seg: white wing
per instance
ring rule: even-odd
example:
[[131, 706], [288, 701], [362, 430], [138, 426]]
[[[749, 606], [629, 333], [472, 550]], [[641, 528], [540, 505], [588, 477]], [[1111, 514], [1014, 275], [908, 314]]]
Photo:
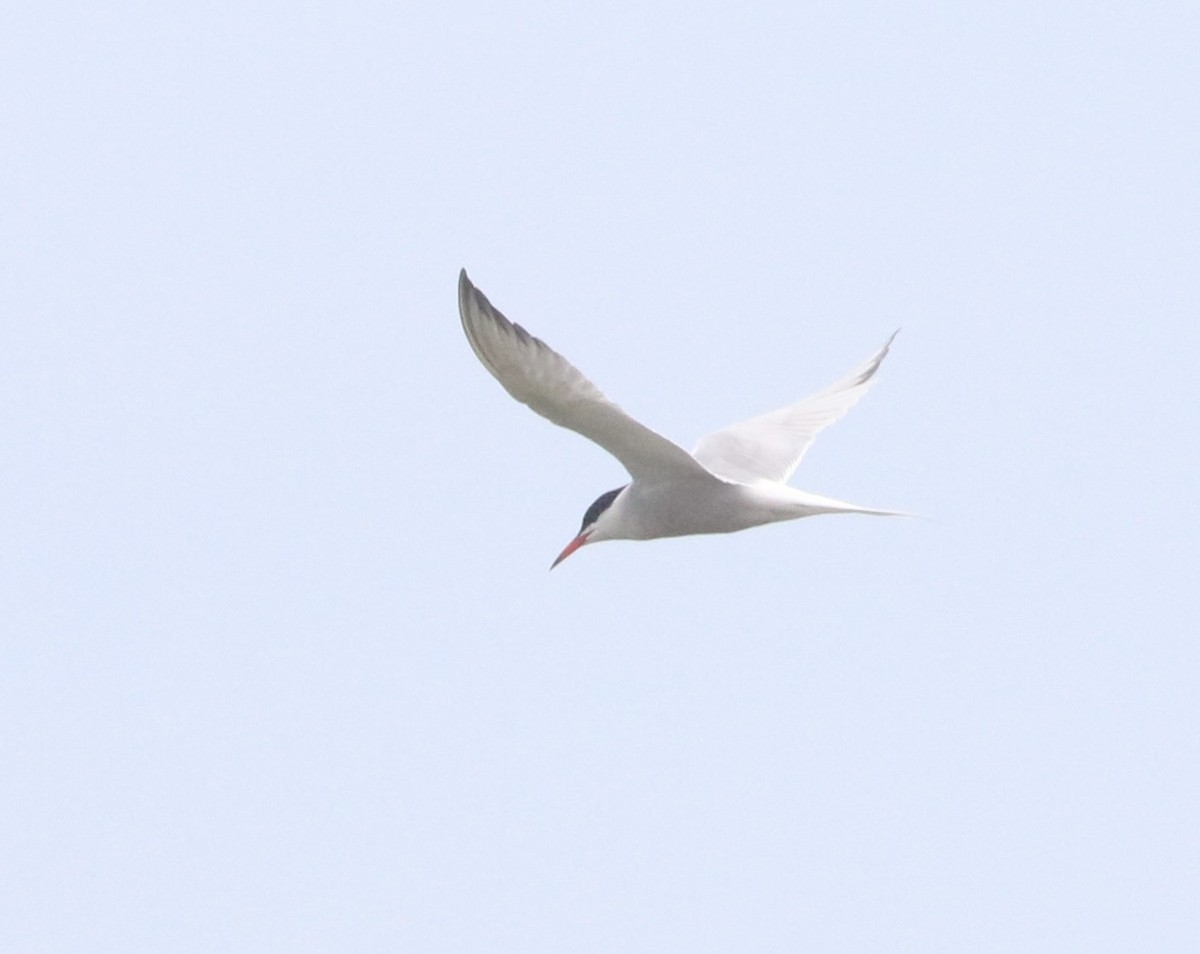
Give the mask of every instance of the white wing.
[[615, 455], [634, 479], [655, 482], [685, 477], [705, 477], [712, 480], [712, 475], [682, 448], [631, 418], [565, 359], [520, 326], [506, 319], [471, 282], [463, 269], [459, 282], [459, 305], [464, 331], [479, 360], [514, 398], [557, 425], [576, 431]]
[[867, 391], [874, 375], [887, 353], [896, 335], [894, 332], [886, 344], [872, 357], [842, 379], [825, 389], [795, 404], [730, 426], [701, 438], [693, 453], [696, 459], [713, 473], [724, 478], [745, 483], [765, 480], [783, 482], [788, 480], [818, 432], [844, 415]]

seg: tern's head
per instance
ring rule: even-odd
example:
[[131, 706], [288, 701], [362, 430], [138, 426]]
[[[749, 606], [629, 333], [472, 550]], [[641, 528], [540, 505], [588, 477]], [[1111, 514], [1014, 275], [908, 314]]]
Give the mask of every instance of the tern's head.
[[551, 570], [584, 544], [610, 538], [605, 532], [605, 518], [610, 515], [610, 507], [625, 488], [625, 486], [604, 493], [590, 505], [584, 515], [579, 533], [558, 556], [552, 565]]

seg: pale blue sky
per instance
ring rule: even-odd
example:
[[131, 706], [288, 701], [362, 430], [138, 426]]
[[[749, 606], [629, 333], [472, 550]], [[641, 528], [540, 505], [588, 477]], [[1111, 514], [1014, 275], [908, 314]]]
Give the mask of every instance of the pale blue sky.
[[[1191, 3], [701, 4], [16, 4], [0, 29], [0, 402], [0, 765], [0, 949], [11, 951], [797, 952], [1189, 952], [1200, 949], [1200, 652], [1197, 648], [1200, 293], [1200, 15]], [[566, 354], [626, 409], [680, 442], [824, 387], [903, 328], [871, 394], [818, 440], [793, 482], [817, 493], [930, 515], [930, 521], [821, 517], [732, 536], [590, 546], [547, 574], [592, 499], [625, 479], [615, 460], [511, 401], [472, 356], [458, 325], [454, 283], [462, 265], [499, 307]]]

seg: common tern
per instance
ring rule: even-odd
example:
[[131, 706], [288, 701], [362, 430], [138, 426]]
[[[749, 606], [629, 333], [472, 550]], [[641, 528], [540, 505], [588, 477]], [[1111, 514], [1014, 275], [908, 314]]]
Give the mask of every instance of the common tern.
[[464, 268], [459, 277], [459, 309], [465, 334], [478, 359], [511, 395], [551, 422], [579, 433], [613, 454], [628, 471], [632, 482], [601, 495], [586, 509], [580, 530], [554, 561], [551, 570], [585, 544], [618, 539], [642, 540], [683, 535], [733, 532], [764, 524], [829, 513], [854, 513], [900, 516], [899, 512], [863, 507], [793, 488], [786, 484], [817, 433], [844, 415], [865, 393], [896, 336], [895, 332], [878, 352], [836, 383], [797, 403], [729, 426], [701, 438], [691, 453], [630, 417], [562, 356], [501, 313], [470, 281]]

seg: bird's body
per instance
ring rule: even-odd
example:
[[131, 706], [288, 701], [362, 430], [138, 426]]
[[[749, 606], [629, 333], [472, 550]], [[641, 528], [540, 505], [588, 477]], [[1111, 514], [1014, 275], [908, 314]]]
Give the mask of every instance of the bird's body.
[[741, 484], [714, 477], [710, 479], [698, 478], [672, 482], [635, 481], [622, 489], [607, 511], [610, 518], [591, 535], [589, 543], [605, 539], [629, 539], [642, 540], [685, 535], [730, 533], [765, 524], [821, 514], [847, 512], [887, 514], [892, 512], [871, 510], [776, 483]]
[[553, 422], [588, 437], [617, 457], [633, 477], [631, 483], [601, 496], [588, 508], [580, 532], [555, 562], [555, 566], [583, 544], [614, 539], [646, 540], [662, 537], [733, 532], [768, 523], [827, 513], [862, 513], [893, 516], [895, 512], [862, 507], [792, 488], [786, 482], [817, 432], [846, 412], [864, 394], [892, 341], [844, 379], [798, 403], [722, 429], [703, 438], [691, 454], [628, 416], [562, 357], [518, 325], [509, 322], [461, 272], [459, 284], [459, 302], [464, 331], [481, 362], [515, 398]]

